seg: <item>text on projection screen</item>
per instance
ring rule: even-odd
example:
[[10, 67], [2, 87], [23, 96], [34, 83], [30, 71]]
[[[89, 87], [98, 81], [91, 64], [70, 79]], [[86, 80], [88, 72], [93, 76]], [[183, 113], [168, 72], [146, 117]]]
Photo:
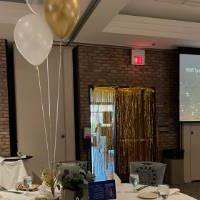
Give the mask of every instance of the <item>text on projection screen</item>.
[[180, 121], [200, 121], [200, 55], [182, 54], [180, 54], [180, 92], [180, 100], [179, 109], [180, 117]]

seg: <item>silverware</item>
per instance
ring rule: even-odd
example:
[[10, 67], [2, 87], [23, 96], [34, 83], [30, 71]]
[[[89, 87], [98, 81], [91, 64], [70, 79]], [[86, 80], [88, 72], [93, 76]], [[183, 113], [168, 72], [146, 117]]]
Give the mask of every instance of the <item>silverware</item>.
[[18, 194], [24, 194], [22, 192], [16, 191], [12, 191], [4, 190], [3, 192], [13, 193]]
[[22, 192], [16, 191], [10, 191], [5, 188], [1, 186], [0, 187], [0, 191], [5, 192], [13, 193], [18, 194], [24, 194]]
[[145, 186], [142, 186], [136, 189], [136, 191], [140, 191], [149, 186], [147, 185], [143, 185]]

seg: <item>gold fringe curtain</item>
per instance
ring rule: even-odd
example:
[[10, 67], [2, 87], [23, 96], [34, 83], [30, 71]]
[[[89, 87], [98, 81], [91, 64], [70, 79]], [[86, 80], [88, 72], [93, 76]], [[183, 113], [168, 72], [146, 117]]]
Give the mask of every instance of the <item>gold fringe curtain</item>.
[[91, 102], [94, 104], [113, 104], [115, 101], [115, 96], [116, 92], [115, 88], [109, 87], [95, 87], [93, 91], [93, 94], [91, 96]]
[[156, 136], [155, 119], [155, 91], [151, 89], [147, 88], [118, 88], [116, 91], [116, 107], [117, 141], [117, 153], [116, 151], [117, 159], [117, 170], [121, 178], [125, 181], [127, 181], [129, 173], [129, 163], [132, 161], [150, 161], [154, 159], [155, 153], [154, 147], [155, 143]]
[[[112, 135], [114, 130], [116, 129], [116, 148], [115, 152], [116, 157], [117, 171], [119, 175], [123, 181], [127, 181], [129, 174], [129, 163], [132, 161], [150, 161], [155, 160], [157, 154], [156, 149], [157, 140], [156, 136], [155, 109], [155, 90], [148, 88], [142, 88], [138, 87], [130, 88], [97, 87], [95, 87], [92, 92], [91, 99], [92, 104], [110, 105], [109, 104], [115, 105], [116, 127], [102, 127], [102, 134], [105, 134], [107, 137], [107, 149], [112, 149], [114, 144], [113, 143]], [[108, 112], [103, 112], [103, 119], [104, 123], [110, 123], [112, 113]]]

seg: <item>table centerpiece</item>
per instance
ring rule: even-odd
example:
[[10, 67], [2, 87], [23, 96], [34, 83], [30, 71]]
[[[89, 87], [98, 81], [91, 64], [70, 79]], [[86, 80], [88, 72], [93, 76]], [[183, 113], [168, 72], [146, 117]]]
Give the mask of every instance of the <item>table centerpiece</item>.
[[62, 200], [64, 200], [69, 199], [67, 200], [81, 199], [83, 200], [88, 199], [88, 191], [87, 193], [89, 183], [94, 181], [95, 177], [91, 172], [83, 169], [79, 166], [75, 166], [71, 167], [64, 169], [63, 173], [60, 174], [58, 179], [62, 187]]

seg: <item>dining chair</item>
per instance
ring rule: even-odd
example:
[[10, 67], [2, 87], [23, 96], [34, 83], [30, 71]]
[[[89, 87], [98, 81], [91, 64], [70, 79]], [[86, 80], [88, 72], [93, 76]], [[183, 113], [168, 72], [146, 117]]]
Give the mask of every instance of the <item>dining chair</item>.
[[89, 169], [89, 162], [87, 161], [77, 161], [77, 165], [86, 171]]
[[62, 172], [66, 169], [72, 169], [75, 167], [73, 166], [78, 166], [86, 171], [89, 170], [88, 161], [68, 161], [64, 162], [59, 162], [57, 166], [60, 168], [61, 172]]
[[163, 184], [164, 176], [165, 176], [166, 164], [162, 163], [154, 162], [150, 162], [146, 161], [144, 162], [130, 162], [130, 173], [136, 173], [139, 175], [140, 183], [140, 184], [147, 185], [155, 186], [156, 185]]

